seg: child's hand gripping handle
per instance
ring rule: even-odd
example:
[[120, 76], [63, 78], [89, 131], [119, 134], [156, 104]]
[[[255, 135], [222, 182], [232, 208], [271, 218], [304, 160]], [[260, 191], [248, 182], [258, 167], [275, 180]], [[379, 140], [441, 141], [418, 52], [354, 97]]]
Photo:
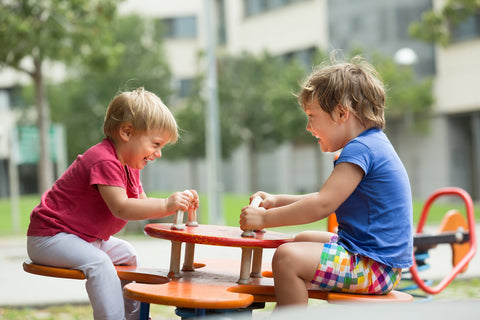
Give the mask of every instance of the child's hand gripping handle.
[[186, 225], [192, 227], [198, 227], [199, 225], [197, 221], [197, 214], [196, 209], [192, 206], [190, 206], [188, 210], [188, 219]]
[[[172, 226], [171, 227], [172, 230], [183, 230], [185, 229], [185, 225], [183, 223], [184, 212], [182, 210], [178, 210], [175, 215], [174, 222]], [[191, 197], [193, 197], [192, 193], [188, 190], [183, 191]], [[194, 216], [191, 214], [189, 214], [189, 223], [191, 222], [190, 219]], [[192, 221], [195, 222], [196, 224], [196, 221]]]
[[[250, 204], [251, 206], [255, 207], [259, 207], [261, 203], [263, 200], [260, 196], [256, 196], [252, 201]], [[255, 237], [255, 232], [254, 234], [253, 230], [246, 230], [240, 235], [243, 237]]]

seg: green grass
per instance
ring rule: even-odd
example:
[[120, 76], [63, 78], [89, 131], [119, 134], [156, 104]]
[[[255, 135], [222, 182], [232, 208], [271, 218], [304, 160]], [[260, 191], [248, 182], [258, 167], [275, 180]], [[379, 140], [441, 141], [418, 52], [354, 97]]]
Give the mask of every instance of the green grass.
[[[19, 205], [20, 217], [20, 232], [25, 233], [29, 223], [29, 217], [30, 213], [35, 206], [39, 203], [40, 199], [40, 195], [29, 195], [20, 197]], [[0, 198], [0, 236], [9, 235], [14, 234], [12, 219], [11, 206], [11, 202], [9, 198]]]
[[[231, 226], [238, 226], [239, 215], [242, 207], [248, 204], [249, 199], [249, 195], [228, 194], [224, 194], [222, 201], [224, 209], [224, 216], [225, 224]], [[447, 202], [435, 202], [431, 208], [427, 220], [427, 224], [436, 224], [440, 223], [446, 212], [452, 209], [457, 209], [461, 212], [465, 212], [464, 204], [457, 201]], [[20, 197], [20, 229], [19, 233], [24, 234], [28, 226], [30, 212], [40, 201], [40, 195], [30, 195]], [[15, 234], [12, 224], [11, 204], [9, 198], [2, 198], [0, 201], [0, 236], [6, 236]], [[208, 202], [206, 194], [200, 194], [200, 207], [198, 211], [198, 219], [200, 223], [205, 224], [207, 223]], [[278, 230], [294, 230], [311, 229], [324, 230], [326, 227], [326, 221], [320, 221], [308, 225], [285, 228], [278, 228]], [[414, 201], [414, 225], [417, 225], [421, 211], [423, 207], [423, 201]], [[155, 197], [168, 197], [171, 193], [152, 193], [148, 196]], [[476, 210], [475, 215], [477, 220], [480, 216], [479, 211]]]

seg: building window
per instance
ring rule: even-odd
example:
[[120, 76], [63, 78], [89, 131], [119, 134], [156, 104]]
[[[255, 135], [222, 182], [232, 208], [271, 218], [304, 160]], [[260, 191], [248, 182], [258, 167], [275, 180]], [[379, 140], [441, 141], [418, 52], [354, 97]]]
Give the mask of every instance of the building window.
[[6, 88], [1, 88], [0, 91], [0, 115], [2, 112], [6, 112], [15, 108], [24, 107], [25, 105], [22, 98], [22, 91], [21, 87], [17, 86], [12, 86], [14, 87]]
[[8, 112], [10, 109], [9, 104], [10, 106], [9, 99], [9, 95], [7, 90], [1, 89], [0, 90], [0, 114]]
[[181, 98], [185, 98], [189, 96], [192, 93], [194, 85], [194, 79], [192, 78], [184, 78], [178, 80], [178, 96]]
[[196, 38], [197, 34], [197, 18], [194, 16], [189, 16], [185, 17], [178, 17], [163, 19], [162, 22], [165, 29], [165, 34], [166, 38], [177, 39]]
[[227, 36], [225, 10], [225, 5], [224, 0], [217, 0], [217, 6], [218, 26], [218, 44], [221, 45], [225, 45], [227, 42]]
[[480, 13], [477, 13], [469, 17], [465, 20], [459, 23], [455, 26], [451, 27], [452, 42], [458, 42], [468, 40], [474, 38], [480, 37]]
[[315, 47], [311, 47], [301, 50], [293, 51], [283, 54], [282, 57], [284, 61], [289, 62], [293, 60], [297, 60], [298, 61], [304, 66], [307, 68], [311, 68], [312, 64], [313, 64], [314, 58], [316, 51]]
[[244, 0], [244, 12], [245, 16], [251, 16], [282, 7], [298, 2], [307, 1], [305, 0]]
[[396, 26], [397, 30], [396, 31], [397, 39], [402, 40], [410, 40], [410, 37], [408, 33], [409, 25], [413, 22], [411, 21], [416, 21], [421, 20], [422, 14], [424, 11], [428, 10], [428, 7], [422, 6], [421, 2], [418, 6], [413, 6], [399, 7], [395, 10], [396, 18]]

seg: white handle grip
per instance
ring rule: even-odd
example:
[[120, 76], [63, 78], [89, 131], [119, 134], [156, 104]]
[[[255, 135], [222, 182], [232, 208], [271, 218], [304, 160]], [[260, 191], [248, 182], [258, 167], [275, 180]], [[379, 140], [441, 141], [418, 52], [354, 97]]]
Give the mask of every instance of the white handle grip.
[[[185, 225], [183, 223], [184, 212], [182, 210], [178, 210], [175, 215], [175, 217], [173, 225], [171, 227], [172, 230], [183, 230], [185, 229]], [[191, 197], [193, 197], [193, 194], [187, 189], [182, 192], [187, 194]]]
[[[261, 203], [263, 200], [260, 196], [256, 196], [251, 202], [250, 205], [254, 207], [259, 207]], [[241, 235], [243, 237], [255, 237], [255, 233], [250, 229], [248, 229], [244, 231], [243, 232]]]

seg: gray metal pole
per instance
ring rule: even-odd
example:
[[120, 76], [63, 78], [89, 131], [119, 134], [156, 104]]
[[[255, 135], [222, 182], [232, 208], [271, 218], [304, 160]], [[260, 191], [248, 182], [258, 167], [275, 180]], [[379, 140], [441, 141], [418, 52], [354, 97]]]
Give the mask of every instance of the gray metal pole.
[[206, 141], [207, 163], [207, 177], [209, 213], [208, 222], [215, 224], [224, 224], [224, 219], [221, 206], [222, 183], [221, 168], [222, 164], [221, 157], [221, 140], [220, 136], [217, 77], [216, 56], [216, 34], [214, 21], [214, 5], [213, 0], [204, 0], [206, 12], [205, 18], [206, 28], [206, 48], [207, 68], [206, 87], [208, 104], [205, 115], [207, 139]]

